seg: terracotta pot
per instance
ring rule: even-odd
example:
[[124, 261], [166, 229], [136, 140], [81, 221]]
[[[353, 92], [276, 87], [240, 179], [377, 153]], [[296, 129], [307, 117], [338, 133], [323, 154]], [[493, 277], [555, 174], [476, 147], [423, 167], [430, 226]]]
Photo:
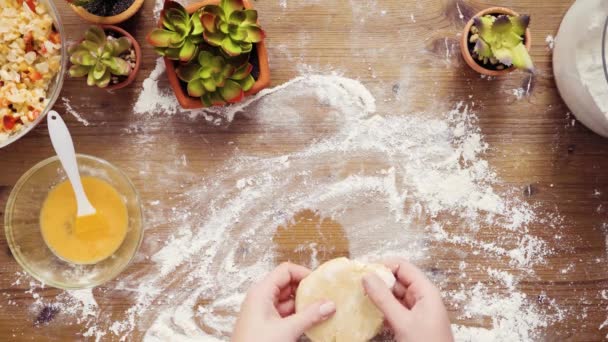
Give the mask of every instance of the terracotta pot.
[[[166, 73], [170, 84], [180, 105], [185, 109], [196, 109], [204, 107], [199, 97], [190, 97], [182, 87], [176, 73], [176, 62], [167, 58], [164, 58], [166, 66]], [[249, 91], [245, 92], [245, 96], [253, 95], [270, 85], [270, 73], [267, 50], [263, 41], [254, 44], [258, 57], [260, 74], [253, 86]], [[186, 6], [187, 11], [191, 14], [202, 7], [211, 4], [219, 4], [220, 0], [205, 0]], [[246, 9], [254, 8], [248, 0], [242, 0]], [[160, 20], [157, 27], [163, 27]]]
[[[123, 36], [129, 39], [135, 52], [136, 59], [135, 62], [135, 67], [131, 71], [126, 80], [120, 83], [113, 85], [109, 85], [105, 88], [101, 88], [110, 91], [124, 88], [130, 84], [134, 81], [139, 70], [141, 63], [142, 54], [140, 45], [131, 34], [119, 27], [111, 25], [98, 25], [105, 31], [112, 31], [117, 32], [121, 36]], [[76, 44], [80, 44], [84, 39], [82, 39]]]
[[121, 13], [113, 16], [103, 17], [105, 16], [99, 16], [91, 13], [82, 7], [78, 6], [70, 5], [73, 10], [82, 18], [85, 20], [95, 24], [106, 25], [112, 25], [120, 23], [125, 21], [132, 17], [142, 6], [145, 0], [134, 0], [131, 6]]
[[[505, 75], [515, 70], [515, 67], [511, 67], [503, 70], [496, 70], [488, 69], [479, 64], [472, 56], [468, 46], [471, 28], [474, 23], [474, 18], [490, 14], [496, 15], [497, 14], [504, 14], [514, 16], [518, 16], [518, 13], [510, 9], [502, 7], [491, 7], [479, 12], [472, 18], [468, 22], [463, 30], [461, 42], [461, 53], [466, 63], [474, 70], [481, 74], [492, 76], [498, 76]], [[525, 35], [524, 43], [528, 51], [530, 52], [532, 40], [530, 30], [527, 28]]]

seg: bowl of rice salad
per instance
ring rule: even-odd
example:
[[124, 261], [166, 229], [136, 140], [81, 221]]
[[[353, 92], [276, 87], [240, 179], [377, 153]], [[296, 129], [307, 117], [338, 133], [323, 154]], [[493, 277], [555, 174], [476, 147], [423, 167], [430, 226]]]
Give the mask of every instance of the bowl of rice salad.
[[26, 134], [42, 120], [55, 103], [61, 90], [67, 58], [63, 29], [57, 9], [51, 0], [0, 0], [0, 60], [0, 148], [10, 144]]

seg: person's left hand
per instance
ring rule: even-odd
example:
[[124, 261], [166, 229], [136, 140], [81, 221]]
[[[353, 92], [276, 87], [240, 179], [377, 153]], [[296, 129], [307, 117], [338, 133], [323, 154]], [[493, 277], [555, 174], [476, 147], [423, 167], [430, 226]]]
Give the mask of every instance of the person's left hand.
[[241, 309], [232, 337], [232, 342], [242, 342], [255, 341], [276, 342], [297, 341], [304, 332], [315, 325], [324, 321], [331, 317], [336, 310], [335, 303], [328, 301], [322, 301], [312, 304], [299, 313], [295, 314], [295, 295], [298, 283], [312, 271], [304, 267], [289, 263], [282, 263], [261, 281], [253, 286], [248, 292]]

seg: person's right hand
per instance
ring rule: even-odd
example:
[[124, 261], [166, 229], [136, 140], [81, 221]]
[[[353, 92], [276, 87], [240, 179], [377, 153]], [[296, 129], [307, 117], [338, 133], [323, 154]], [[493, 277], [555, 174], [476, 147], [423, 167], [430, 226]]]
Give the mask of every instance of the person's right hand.
[[385, 316], [386, 321], [393, 331], [395, 338], [398, 342], [408, 342], [425, 341], [450, 342], [454, 340], [447, 311], [442, 301], [439, 290], [434, 286], [421, 270], [403, 259], [394, 259], [384, 263], [392, 270], [396, 278], [396, 282], [392, 292], [387, 286], [374, 272], [363, 277], [363, 285], [367, 294], [372, 301]]

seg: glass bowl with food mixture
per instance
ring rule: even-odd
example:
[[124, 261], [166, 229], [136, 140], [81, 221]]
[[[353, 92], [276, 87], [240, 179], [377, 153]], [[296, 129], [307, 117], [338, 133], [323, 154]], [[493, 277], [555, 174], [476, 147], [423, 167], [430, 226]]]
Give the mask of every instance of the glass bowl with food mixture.
[[19, 139], [39, 123], [53, 106], [59, 95], [63, 82], [63, 78], [67, 63], [64, 29], [57, 8], [51, 0], [0, 0], [0, 70], [0, 149]]
[[[50, 227], [56, 231], [50, 234], [49, 219], [55, 220], [70, 210], [75, 214], [75, 199], [69, 200], [51, 202], [64, 189], [73, 194], [61, 164], [56, 156], [40, 162], [25, 173], [17, 182], [8, 198], [5, 213], [4, 222], [7, 241], [13, 256], [23, 269], [36, 279], [50, 286], [65, 289], [80, 289], [98, 286], [115, 278], [128, 267], [135, 256], [143, 238], [143, 213], [138, 193], [131, 181], [121, 170], [104, 160], [86, 155], [78, 154], [77, 159], [79, 171], [89, 198], [99, 212], [110, 210], [105, 204], [116, 203], [114, 196], [106, 191], [91, 191], [100, 189], [87, 188], [87, 182], [104, 183], [112, 189], [125, 210], [121, 218], [125, 219], [125, 228], [118, 245], [101, 258], [82, 261], [73, 257], [77, 254], [81, 256], [90, 255], [88, 250], [74, 250], [74, 255], [65, 254], [68, 247], [78, 248], [84, 245], [74, 244], [74, 238], [89, 242], [91, 237], [100, 237], [92, 242], [104, 242], [100, 235], [93, 232], [75, 232], [70, 235], [61, 235], [62, 227]], [[93, 249], [104, 246], [90, 245]], [[59, 237], [65, 241], [56, 241]]]

